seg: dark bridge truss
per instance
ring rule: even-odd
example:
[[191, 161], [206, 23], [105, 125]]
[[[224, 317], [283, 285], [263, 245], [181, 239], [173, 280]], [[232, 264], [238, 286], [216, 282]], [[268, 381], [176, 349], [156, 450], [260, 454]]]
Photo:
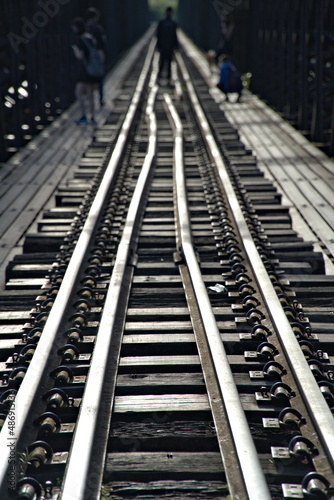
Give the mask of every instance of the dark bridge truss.
[[329, 0], [199, 0], [180, 0], [180, 22], [189, 35], [205, 50], [218, 48], [221, 22], [225, 13], [229, 14], [235, 25], [233, 40], [233, 59], [242, 72], [252, 72], [251, 90], [258, 94], [310, 139], [326, 151], [330, 156], [334, 154], [334, 2]]
[[334, 154], [334, 137], [333, 133], [334, 121], [334, 3], [329, 0], [282, 0], [278, 2], [270, 0], [253, 0], [252, 4], [259, 6], [251, 10], [253, 88], [257, 92], [278, 110], [310, 139], [332, 155]]
[[[227, 13], [233, 18], [235, 25], [233, 45], [233, 59], [242, 72], [252, 73], [251, 90], [258, 94], [310, 139], [332, 156], [334, 151], [334, 2], [330, 0], [210, 0], [179, 0], [179, 25], [205, 50], [218, 48], [222, 16]], [[112, 65], [117, 58], [148, 26], [150, 17], [146, 0], [98, 0], [94, 2], [87, 0], [0, 0], [0, 91], [1, 95], [0, 118], [0, 162], [5, 160], [63, 111], [74, 99], [74, 59], [70, 49], [71, 43], [70, 23], [73, 18], [84, 13], [85, 9], [93, 3], [101, 10], [104, 25], [109, 35], [108, 64]]]
[[0, 161], [4, 161], [58, 116], [74, 99], [74, 78], [76, 62], [71, 50], [72, 38], [70, 26], [73, 18], [84, 15], [86, 8], [93, 5], [101, 11], [101, 20], [108, 34], [108, 44], [107, 63], [110, 67], [115, 61], [148, 27], [148, 9], [146, 0], [124, 0], [120, 1], [114, 0], [0, 0]]

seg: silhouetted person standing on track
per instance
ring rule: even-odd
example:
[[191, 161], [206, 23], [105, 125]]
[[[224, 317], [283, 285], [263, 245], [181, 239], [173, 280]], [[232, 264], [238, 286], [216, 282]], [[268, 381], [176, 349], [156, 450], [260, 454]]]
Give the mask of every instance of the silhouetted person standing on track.
[[[71, 27], [75, 37], [75, 44], [72, 46], [74, 54], [79, 63], [77, 69], [77, 73], [75, 91], [75, 95], [79, 102], [82, 114], [81, 118], [75, 122], [78, 124], [87, 124], [96, 125], [94, 117], [94, 97], [93, 93], [96, 85], [100, 80], [100, 78], [89, 74], [85, 62], [89, 57], [89, 45], [95, 46], [95, 40], [90, 33], [87, 32], [83, 18], [77, 18], [73, 20]], [[88, 101], [88, 110], [91, 116], [90, 120], [87, 119], [86, 114], [86, 97]]]
[[[86, 30], [96, 39], [97, 48], [101, 53], [103, 61], [105, 61], [106, 46], [107, 44], [105, 32], [103, 28], [99, 23], [100, 16], [100, 12], [95, 7], [89, 7], [86, 12]], [[100, 104], [102, 105], [104, 104], [103, 85], [103, 76], [98, 83], [99, 96]]]
[[177, 24], [172, 19], [173, 11], [171, 7], [168, 7], [165, 12], [165, 18], [159, 21], [157, 29], [157, 47], [160, 53], [159, 70], [158, 77], [161, 78], [163, 69], [166, 64], [167, 67], [167, 77], [171, 85], [171, 64], [174, 50], [178, 48], [177, 28]]

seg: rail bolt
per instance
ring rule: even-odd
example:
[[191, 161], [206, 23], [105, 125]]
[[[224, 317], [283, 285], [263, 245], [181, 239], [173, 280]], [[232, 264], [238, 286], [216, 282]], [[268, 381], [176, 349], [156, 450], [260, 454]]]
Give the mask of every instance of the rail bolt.
[[246, 283], [244, 283], [239, 287], [238, 292], [242, 297], [244, 297], [255, 294], [256, 290], [250, 285]]
[[95, 264], [93, 265], [101, 266], [103, 262], [103, 260], [100, 255], [94, 254], [93, 256], [88, 259], [90, 260], [88, 260], [90, 264]]
[[327, 402], [330, 406], [334, 406], [334, 387], [333, 383], [330, 382], [325, 380], [326, 381], [322, 381], [318, 382], [319, 388]]
[[[238, 273], [235, 278], [236, 283], [241, 286], [250, 283], [252, 280], [246, 273], [242, 272], [240, 273]], [[253, 289], [253, 287], [250, 288]], [[234, 267], [233, 265], [232, 267]]]
[[280, 302], [282, 306], [290, 306], [290, 300], [286, 293], [279, 293], [278, 296]]
[[94, 297], [94, 292], [93, 288], [86, 286], [79, 290], [77, 294], [83, 299], [90, 300]]
[[86, 274], [92, 276], [96, 278], [100, 276], [101, 272], [98, 266], [95, 265], [91, 265], [85, 270]]
[[41, 414], [35, 422], [39, 427], [39, 433], [45, 436], [57, 432], [59, 432], [61, 425], [61, 421], [59, 417], [55, 413], [51, 412], [46, 412], [42, 414]]
[[18, 481], [16, 489], [17, 493], [17, 500], [40, 500], [42, 493], [42, 487], [36, 479], [28, 477], [24, 477]]
[[[108, 243], [105, 237], [102, 238], [101, 235], [100, 237], [96, 237], [95, 241], [98, 246], [103, 249], [106, 249], [108, 245]], [[110, 241], [110, 238], [109, 239]]]
[[303, 436], [294, 436], [289, 443], [290, 454], [296, 458], [300, 460], [310, 459], [313, 456], [317, 454], [317, 450], [312, 442], [308, 439]]
[[27, 340], [30, 343], [37, 343], [39, 340], [41, 336], [42, 332], [42, 328], [38, 327], [33, 329], [28, 333]]
[[50, 311], [52, 309], [54, 302], [54, 298], [50, 297], [48, 298], [42, 302], [41, 307], [42, 310], [45, 311]]
[[74, 327], [65, 332], [65, 336], [66, 334], [68, 338], [68, 342], [76, 344], [77, 343], [83, 340], [83, 335], [82, 331], [78, 328]]
[[264, 376], [271, 379], [280, 379], [282, 375], [285, 371], [282, 365], [277, 362], [273, 361], [270, 361], [264, 365], [263, 370]]
[[[240, 263], [234, 263], [231, 268], [231, 272], [236, 276], [236, 280], [239, 273], [246, 273], [246, 270], [245, 266]], [[251, 281], [250, 279], [247, 281]]]
[[62, 362], [70, 362], [75, 360], [79, 357], [80, 353], [78, 348], [73, 344], [67, 344], [60, 349], [59, 348], [58, 354], [62, 355]]
[[67, 270], [67, 264], [63, 263], [59, 265], [56, 269], [57, 275], [59, 275], [64, 276]]
[[217, 199], [216, 203], [216, 207], [218, 211], [222, 211], [225, 212], [226, 205], [225, 204], [222, 197], [220, 196], [216, 196]]
[[236, 246], [237, 248], [238, 244], [238, 240], [237, 242], [236, 238], [232, 237], [227, 237], [229, 238], [224, 238], [224, 247], [227, 249], [228, 246], [231, 245]]
[[35, 343], [33, 344], [28, 344], [24, 346], [19, 355], [19, 359], [22, 363], [23, 362], [29, 363], [31, 360], [35, 352], [36, 348], [36, 344]]
[[273, 344], [266, 342], [262, 342], [257, 348], [258, 357], [264, 360], [268, 360], [273, 359], [273, 357], [277, 354], [277, 350], [275, 346]]
[[305, 420], [299, 412], [295, 409], [290, 407], [287, 407], [282, 410], [281, 411], [278, 417], [279, 421], [283, 424], [291, 428], [299, 428], [301, 424], [305, 423]]
[[272, 397], [276, 399], [277, 401], [281, 401], [285, 404], [289, 404], [289, 399], [295, 395], [290, 386], [282, 382], [275, 382], [270, 389], [270, 393]]
[[295, 321], [297, 317], [296, 312], [294, 308], [290, 306], [284, 306], [283, 308], [285, 313], [287, 317], [290, 322], [294, 322]]
[[104, 232], [100, 231], [97, 234], [96, 238], [97, 242], [98, 240], [103, 242], [107, 242], [109, 238], [109, 235]]
[[93, 288], [96, 287], [97, 282], [95, 277], [91, 275], [87, 275], [86, 277], [82, 279], [81, 284], [85, 287]]
[[302, 484], [303, 492], [306, 498], [317, 500], [326, 499], [328, 498], [329, 489], [331, 491], [332, 489], [329, 482], [325, 477], [318, 473], [314, 472], [310, 472], [302, 479]]
[[55, 298], [57, 295], [59, 291], [59, 287], [58, 286], [54, 286], [50, 288], [47, 293], [47, 296]]
[[322, 380], [326, 378], [324, 371], [324, 367], [322, 363], [319, 360], [315, 359], [309, 359], [308, 362], [310, 368], [314, 377], [318, 380]]
[[265, 340], [269, 335], [270, 337], [271, 333], [269, 329], [265, 326], [260, 324], [261, 325], [257, 325], [253, 326], [251, 333], [252, 338], [260, 340]]
[[96, 255], [100, 257], [103, 257], [105, 253], [105, 251], [99, 247], [94, 247], [91, 252], [91, 253], [94, 257]]
[[9, 376], [8, 383], [10, 387], [18, 387], [21, 383], [23, 379], [25, 376], [27, 369], [26, 367], [20, 367], [16, 368], [11, 372]]
[[54, 286], [58, 286], [56, 285], [60, 286], [63, 280], [63, 275], [58, 273], [59, 274], [56, 274], [52, 280], [53, 287]]
[[11, 409], [10, 408], [15, 398], [17, 391], [18, 390], [13, 389], [9, 389], [0, 395], [0, 403], [1, 403], [3, 407], [1, 410]]
[[19, 354], [18, 352], [14, 352], [12, 355], [12, 363], [15, 364], [19, 361]]
[[252, 325], [260, 323], [265, 317], [263, 313], [259, 310], [255, 308], [253, 308], [248, 311], [246, 315], [247, 321], [248, 323]]
[[229, 262], [231, 263], [235, 263], [244, 261], [244, 259], [239, 253], [235, 252], [231, 252], [231, 254], [229, 256]]
[[3, 427], [7, 416], [5, 413], [4, 413], [0, 413], [0, 432]]
[[72, 382], [73, 378], [73, 374], [72, 370], [68, 367], [63, 365], [61, 365], [50, 374], [55, 378], [55, 382], [58, 384], [64, 384]]
[[74, 303], [74, 307], [77, 311], [78, 312], [83, 314], [87, 312], [89, 312], [91, 307], [89, 303], [86, 299], [82, 298]]
[[304, 355], [307, 360], [313, 359], [316, 358], [316, 354], [313, 347], [312, 343], [306, 340], [302, 340], [298, 342]]
[[36, 441], [29, 446], [27, 450], [28, 452], [28, 461], [33, 467], [38, 468], [43, 465], [51, 461], [53, 453], [51, 446], [47, 443], [43, 441]]
[[47, 401], [47, 407], [51, 409], [58, 409], [58, 408], [66, 406], [68, 401], [68, 396], [62, 389], [58, 388], [54, 388], [49, 391], [43, 395], [43, 399]]
[[110, 224], [106, 223], [108, 222], [103, 222], [105, 223], [102, 223], [97, 234], [104, 234], [108, 236], [110, 233]]
[[241, 251], [241, 250], [237, 244], [238, 243], [231, 242], [226, 245], [225, 244], [225, 249], [227, 253], [231, 253], [235, 252], [240, 253]]
[[268, 274], [268, 275], [271, 281], [275, 291], [278, 294], [283, 292], [283, 289], [281, 283], [277, 280], [277, 276], [275, 274], [271, 273]]
[[247, 295], [247, 296], [243, 298], [242, 303], [244, 308], [246, 309], [250, 309], [255, 308], [260, 305], [260, 303], [257, 298], [251, 295]]
[[53, 482], [51, 481], [45, 481], [44, 485], [45, 495], [45, 499], [52, 499], [53, 497]]
[[103, 219], [102, 224], [103, 225], [107, 225], [105, 226], [110, 227], [112, 225], [113, 221], [113, 217], [107, 214]]
[[48, 314], [46, 312], [42, 312], [36, 317], [34, 322], [34, 326], [38, 327], [39, 326], [44, 326], [48, 318]]
[[297, 339], [303, 339], [307, 338], [307, 335], [306, 335], [304, 326], [301, 323], [297, 322], [292, 322], [290, 325]]
[[69, 318], [69, 319], [75, 327], [79, 328], [85, 326], [87, 323], [87, 319], [85, 315], [81, 313], [76, 313]]

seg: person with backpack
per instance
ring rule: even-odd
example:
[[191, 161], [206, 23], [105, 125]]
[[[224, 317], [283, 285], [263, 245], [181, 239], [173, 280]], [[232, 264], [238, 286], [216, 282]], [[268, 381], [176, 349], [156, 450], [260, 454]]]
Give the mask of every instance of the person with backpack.
[[[100, 14], [99, 10], [94, 7], [91, 7], [87, 9], [85, 18], [86, 22], [87, 31], [95, 38], [97, 44], [97, 48], [100, 52], [103, 61], [105, 61], [106, 56], [107, 41], [105, 32], [103, 28], [99, 22], [100, 18]], [[104, 104], [103, 75], [98, 83], [99, 97], [101, 107]]]
[[[83, 18], [76, 18], [72, 23], [72, 30], [76, 39], [75, 44], [72, 46], [75, 57], [79, 62], [77, 72], [75, 91], [75, 95], [79, 102], [82, 115], [80, 119], [76, 120], [76, 124], [87, 124], [96, 125], [94, 114], [94, 90], [97, 84], [103, 75], [104, 69], [104, 64], [97, 48], [97, 44], [95, 39], [91, 34], [87, 32]], [[86, 97], [88, 102], [88, 111], [91, 119], [87, 119], [86, 108]]]
[[238, 95], [237, 102], [241, 102], [241, 97], [243, 86], [241, 78], [239, 73], [235, 67], [232, 63], [228, 55], [222, 55], [219, 59], [219, 81], [217, 87], [224, 93], [226, 97], [226, 101], [229, 101], [228, 93], [237, 93]]
[[172, 20], [173, 11], [172, 7], [167, 7], [165, 13], [165, 18], [159, 21], [157, 29], [157, 48], [160, 54], [158, 78], [162, 78], [162, 74], [165, 64], [167, 67], [167, 76], [170, 86], [171, 84], [171, 63], [174, 51], [178, 48], [177, 27], [176, 22]]

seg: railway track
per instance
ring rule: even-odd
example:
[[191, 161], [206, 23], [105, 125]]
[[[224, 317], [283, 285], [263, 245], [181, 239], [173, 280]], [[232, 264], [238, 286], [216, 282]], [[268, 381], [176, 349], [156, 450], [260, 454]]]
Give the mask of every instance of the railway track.
[[236, 132], [216, 107], [201, 76], [184, 55], [179, 54], [174, 68], [175, 89], [157, 85], [157, 59], [153, 41], [137, 64], [120, 97], [112, 117], [97, 132], [73, 180], [58, 189], [56, 204], [38, 223], [38, 232], [26, 235], [25, 252], [8, 266], [7, 286], [1, 297], [0, 468], [0, 499], [57, 500], [108, 498], [222, 498], [245, 499], [334, 498], [333, 347], [331, 340], [333, 278], [325, 275], [322, 256], [293, 232], [288, 212], [274, 188], [261, 176], [252, 153], [243, 147]]

